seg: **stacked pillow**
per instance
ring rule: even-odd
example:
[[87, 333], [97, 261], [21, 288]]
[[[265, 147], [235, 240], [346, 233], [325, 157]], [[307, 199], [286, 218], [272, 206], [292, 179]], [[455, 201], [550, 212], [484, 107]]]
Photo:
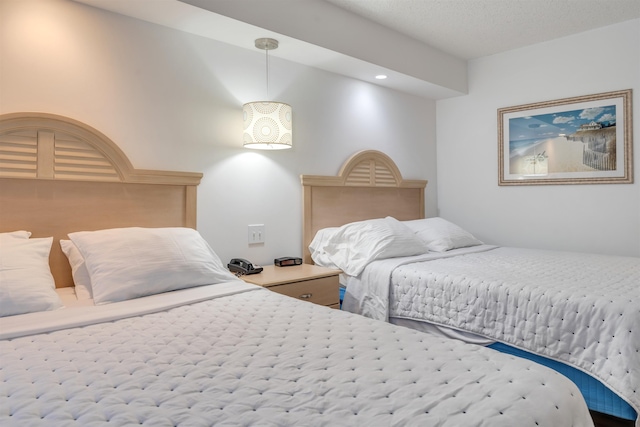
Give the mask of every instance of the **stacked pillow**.
[[130, 227], [70, 233], [68, 241], [61, 241], [61, 247], [69, 259], [76, 288], [77, 298], [93, 298], [95, 304], [103, 304], [131, 299], [174, 290], [210, 284], [214, 284], [238, 279], [226, 269], [220, 259], [196, 230], [181, 227], [165, 228], [151, 228]]
[[62, 307], [62, 303], [55, 290], [55, 283], [49, 267], [49, 255], [53, 239], [52, 237], [30, 239], [31, 233], [27, 231], [16, 231], [7, 233], [0, 233], [0, 317], [57, 309]]
[[484, 243], [477, 239], [473, 235], [460, 227], [440, 217], [422, 219], [402, 222], [411, 229], [427, 246], [429, 251], [438, 252], [443, 252], [455, 249], [479, 245]]
[[60, 240], [61, 249], [67, 258], [71, 267], [73, 280], [75, 287], [75, 291], [76, 295], [79, 300], [85, 300], [93, 298], [89, 273], [86, 267], [84, 259], [75, 244], [70, 240]]

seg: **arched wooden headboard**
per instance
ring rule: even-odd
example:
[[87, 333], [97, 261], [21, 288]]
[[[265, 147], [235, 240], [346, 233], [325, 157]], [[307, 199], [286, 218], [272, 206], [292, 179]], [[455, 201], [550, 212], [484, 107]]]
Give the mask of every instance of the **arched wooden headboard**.
[[323, 228], [340, 226], [355, 221], [392, 216], [399, 220], [406, 220], [424, 218], [425, 212], [424, 192], [427, 184], [427, 180], [404, 180], [396, 165], [390, 157], [380, 151], [369, 150], [359, 152], [350, 157], [343, 165], [337, 176], [323, 176], [301, 175], [303, 190], [303, 246], [302, 251], [305, 262], [312, 263], [308, 249], [310, 243], [317, 231]]
[[0, 116], [0, 231], [28, 230], [32, 232], [32, 237], [54, 237], [50, 260], [51, 268], [57, 287], [73, 286], [68, 263], [59, 246], [59, 240], [67, 238], [68, 232], [132, 226], [152, 227], [183, 226], [195, 228], [197, 187], [202, 177], [202, 173], [145, 170], [135, 169], [120, 148], [106, 136], [94, 128], [70, 118], [44, 113], [13, 113]]

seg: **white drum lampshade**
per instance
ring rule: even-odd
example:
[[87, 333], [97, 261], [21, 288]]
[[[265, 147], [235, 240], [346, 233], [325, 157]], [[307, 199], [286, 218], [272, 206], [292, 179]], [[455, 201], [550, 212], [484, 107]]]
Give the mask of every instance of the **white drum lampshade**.
[[292, 147], [292, 109], [290, 105], [284, 103], [274, 102], [250, 102], [243, 105], [243, 119], [244, 123], [243, 144], [245, 148], [273, 150], [271, 149], [287, 149]]

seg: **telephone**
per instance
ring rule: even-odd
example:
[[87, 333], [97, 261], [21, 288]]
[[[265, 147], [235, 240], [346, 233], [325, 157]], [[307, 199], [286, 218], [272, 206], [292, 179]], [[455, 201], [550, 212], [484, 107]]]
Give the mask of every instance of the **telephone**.
[[253, 264], [246, 259], [238, 258], [233, 258], [227, 266], [229, 270], [237, 275], [247, 275], [259, 273], [264, 269], [258, 266], [253, 266]]

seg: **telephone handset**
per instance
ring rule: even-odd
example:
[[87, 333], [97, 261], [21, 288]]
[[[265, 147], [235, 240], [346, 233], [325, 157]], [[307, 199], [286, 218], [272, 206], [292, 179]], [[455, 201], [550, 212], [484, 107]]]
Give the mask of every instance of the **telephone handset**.
[[229, 270], [237, 275], [247, 275], [259, 273], [264, 269], [258, 266], [254, 266], [252, 263], [245, 259], [239, 258], [233, 258], [227, 266]]

